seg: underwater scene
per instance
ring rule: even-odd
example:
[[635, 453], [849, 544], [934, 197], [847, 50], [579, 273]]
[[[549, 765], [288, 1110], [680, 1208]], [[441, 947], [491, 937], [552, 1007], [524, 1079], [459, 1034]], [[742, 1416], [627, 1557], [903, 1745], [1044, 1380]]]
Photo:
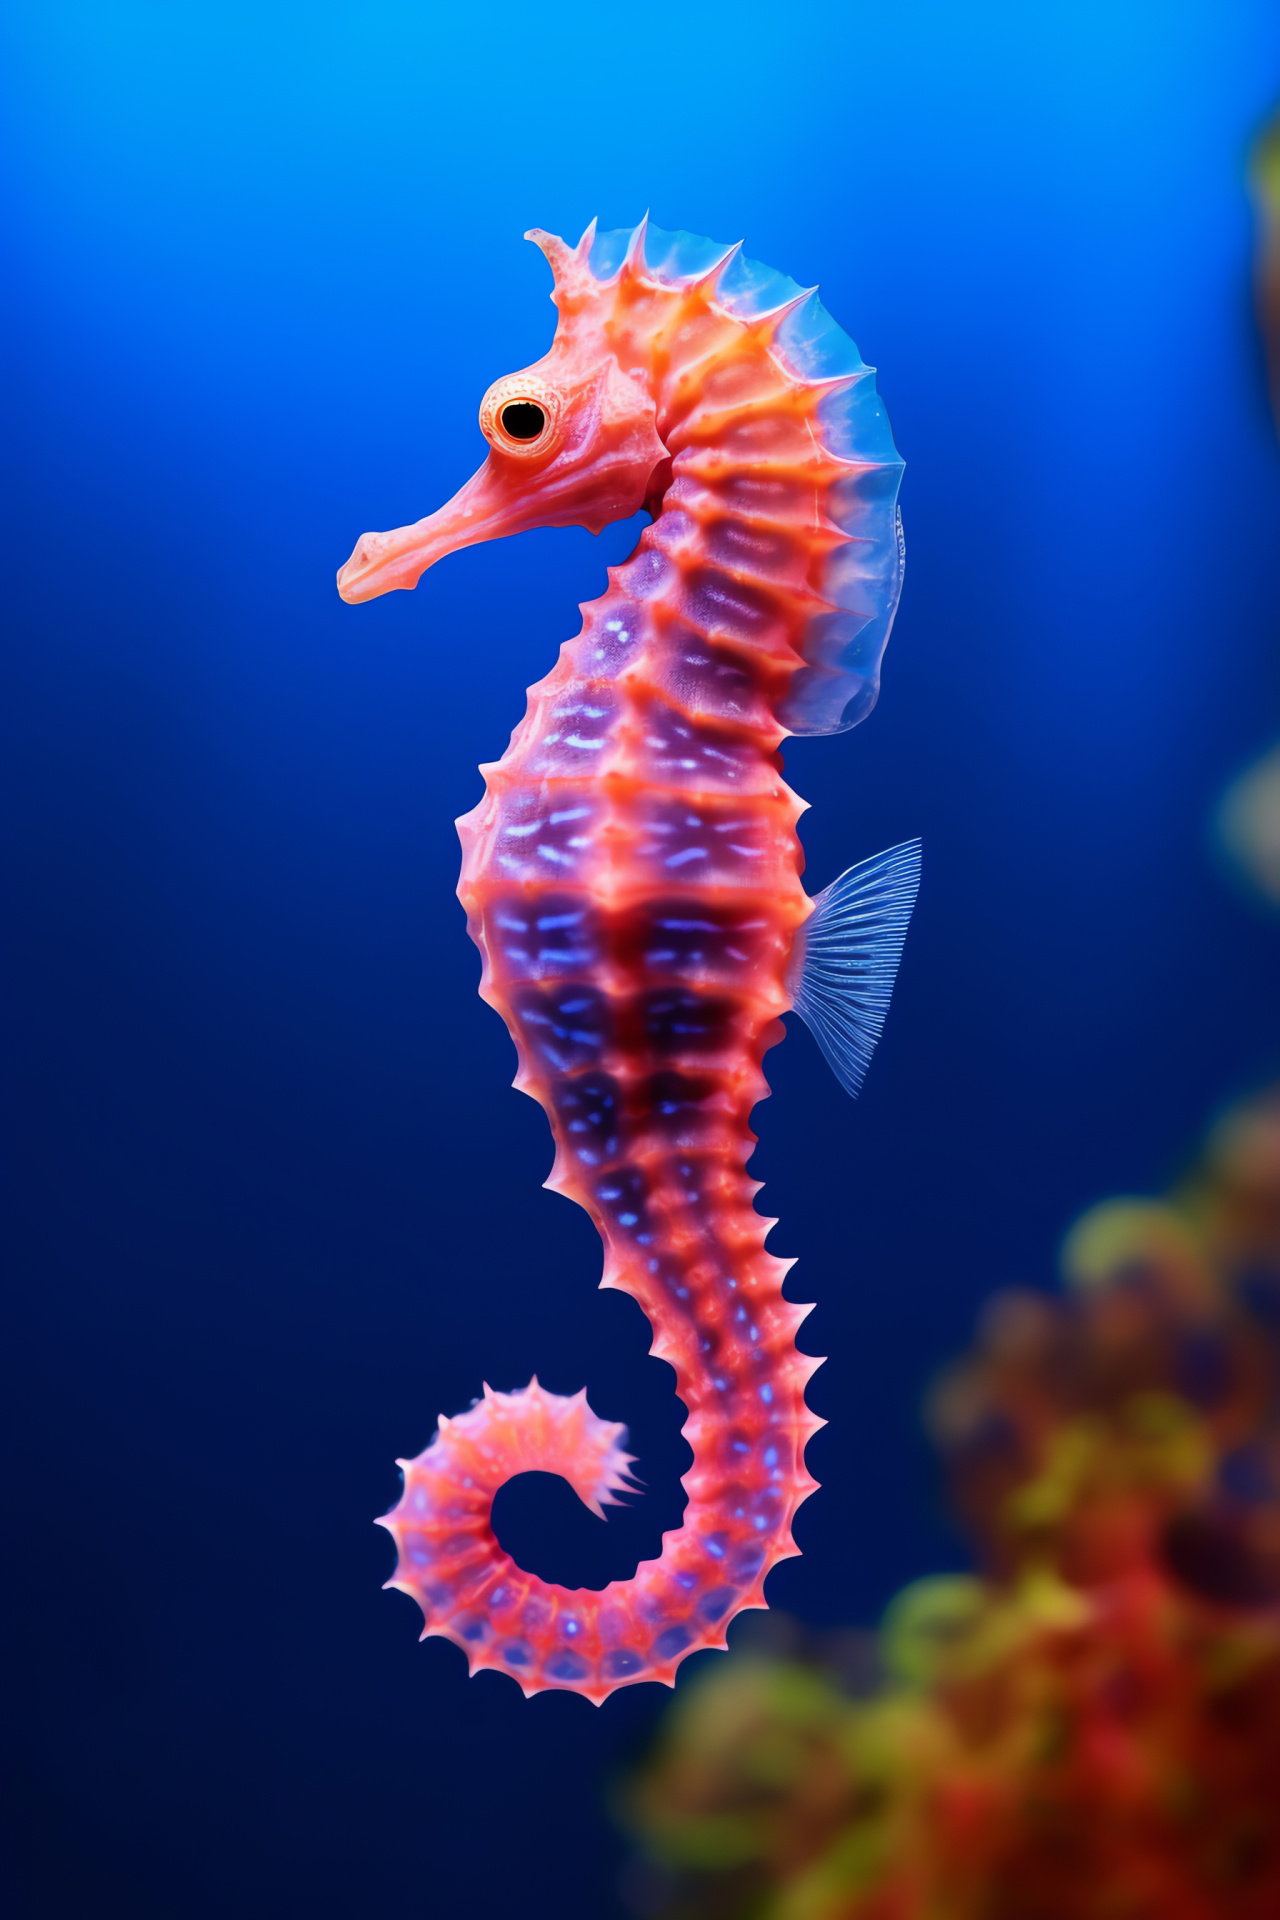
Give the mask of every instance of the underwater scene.
[[693, 5], [679, 16], [576, 6], [19, 0], [0, 21], [8, 260], [5, 495], [13, 560], [4, 646], [9, 1164], [6, 1211], [4, 1909], [23, 1920], [356, 1920], [389, 1910], [430, 1920], [1272, 1920], [1280, 1891], [1280, 19], [1269, 4]]

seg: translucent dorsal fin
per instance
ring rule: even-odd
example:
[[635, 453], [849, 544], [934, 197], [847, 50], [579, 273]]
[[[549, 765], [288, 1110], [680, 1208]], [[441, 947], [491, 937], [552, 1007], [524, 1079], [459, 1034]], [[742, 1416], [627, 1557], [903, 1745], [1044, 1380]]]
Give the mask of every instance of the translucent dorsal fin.
[[742, 242], [725, 245], [682, 230], [667, 231], [654, 225], [647, 214], [637, 227], [599, 232], [594, 222], [579, 244], [579, 251], [589, 263], [595, 279], [602, 285], [613, 280], [627, 264], [632, 271], [641, 271], [669, 287], [710, 286], [741, 250]]
[[842, 1086], [852, 1097], [858, 1094], [885, 1019], [920, 878], [921, 842], [915, 838], [852, 867], [814, 898], [812, 915], [801, 930], [787, 977], [794, 1008], [811, 1030]]
[[682, 230], [664, 231], [650, 223], [646, 235], [646, 262], [651, 274], [664, 284], [685, 289], [710, 289], [744, 243], [721, 243]]

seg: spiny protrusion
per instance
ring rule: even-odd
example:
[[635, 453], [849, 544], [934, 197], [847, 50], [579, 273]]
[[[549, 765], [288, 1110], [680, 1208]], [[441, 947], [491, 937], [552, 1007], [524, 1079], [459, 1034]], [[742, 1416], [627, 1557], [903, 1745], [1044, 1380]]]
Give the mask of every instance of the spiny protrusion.
[[687, 277], [682, 284], [685, 293], [702, 292], [713, 298], [721, 278], [741, 251], [745, 241], [740, 240], [727, 246], [721, 254], [707, 267], [700, 272]]
[[620, 270], [621, 275], [632, 277], [642, 277], [647, 272], [645, 257], [645, 242], [650, 214], [646, 211], [633, 231]]
[[624, 1424], [601, 1420], [589, 1406], [584, 1388], [572, 1396], [560, 1396], [542, 1388], [534, 1374], [527, 1387], [508, 1394], [484, 1384], [483, 1397], [461, 1416], [440, 1417], [437, 1435], [425, 1453], [407, 1465], [407, 1478], [421, 1465], [446, 1471], [448, 1455], [465, 1456], [473, 1477], [480, 1473], [491, 1492], [515, 1474], [538, 1470], [562, 1475], [592, 1512], [603, 1518], [603, 1504], [616, 1504], [616, 1494], [629, 1490], [629, 1470], [634, 1458], [622, 1450], [628, 1433]]
[[729, 247], [715, 264], [693, 284], [700, 288], [705, 288], [713, 299], [718, 296], [722, 280], [731, 265], [740, 253], [745, 242], [741, 240]]
[[589, 247], [585, 255], [580, 248], [571, 250], [561, 238], [537, 228], [527, 230], [523, 237], [539, 247], [550, 265], [553, 276], [552, 301], [562, 313], [568, 311], [567, 305], [591, 293], [596, 285], [590, 271], [588, 261]]
[[784, 321], [814, 297], [818, 290], [817, 285], [797, 291], [795, 295], [771, 308], [749, 316], [746, 322], [749, 330], [765, 341], [771, 341]]

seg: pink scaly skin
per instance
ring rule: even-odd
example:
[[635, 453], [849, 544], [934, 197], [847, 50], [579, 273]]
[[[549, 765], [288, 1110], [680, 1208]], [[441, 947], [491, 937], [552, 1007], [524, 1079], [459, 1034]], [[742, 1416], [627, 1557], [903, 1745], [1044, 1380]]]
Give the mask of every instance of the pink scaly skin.
[[[644, 223], [611, 273], [592, 271], [593, 225], [576, 249], [541, 231], [530, 234], [552, 264], [559, 321], [551, 351], [533, 368], [497, 381], [481, 405], [488, 460], [447, 506], [409, 528], [363, 537], [338, 580], [348, 602], [415, 585], [425, 568], [459, 547], [537, 526], [603, 525], [647, 506], [655, 519], [540, 684], [476, 808], [458, 823], [465, 855], [459, 892], [483, 960], [482, 996], [504, 1017], [520, 1055], [516, 1085], [544, 1105], [557, 1143], [550, 1185], [587, 1208], [605, 1241], [604, 1284], [631, 1292], [655, 1328], [653, 1352], [674, 1366], [694, 1455], [683, 1527], [665, 1535], [661, 1557], [600, 1592], [553, 1586], [514, 1565], [492, 1532], [491, 1503], [502, 1482], [531, 1468], [561, 1474], [596, 1514], [628, 1485], [624, 1429], [539, 1386], [485, 1396], [406, 1463], [404, 1495], [384, 1521], [400, 1551], [394, 1585], [421, 1604], [427, 1634], [453, 1639], [471, 1663], [513, 1676], [526, 1692], [569, 1688], [596, 1702], [634, 1681], [672, 1682], [680, 1660], [700, 1648], [723, 1648], [729, 1620], [763, 1600], [769, 1568], [795, 1552], [792, 1517], [816, 1484], [803, 1463], [806, 1441], [821, 1424], [803, 1397], [818, 1360], [798, 1353], [793, 1336], [809, 1310], [782, 1298], [789, 1262], [764, 1250], [771, 1222], [753, 1209], [751, 1108], [768, 1093], [761, 1058], [784, 1034], [789, 965], [810, 909], [796, 824], [804, 805], [782, 779], [779, 745], [793, 727], [778, 717], [798, 687], [838, 687], [833, 717], [804, 731], [838, 731], [844, 693], [829, 634], [851, 599], [829, 585], [858, 542], [856, 488], [901, 464], [833, 451], [822, 404], [869, 375], [808, 379], [788, 361], [780, 330], [804, 295], [762, 314], [720, 292], [734, 249], [700, 272], [666, 273], [647, 265]], [[878, 651], [859, 683], [873, 700]]]

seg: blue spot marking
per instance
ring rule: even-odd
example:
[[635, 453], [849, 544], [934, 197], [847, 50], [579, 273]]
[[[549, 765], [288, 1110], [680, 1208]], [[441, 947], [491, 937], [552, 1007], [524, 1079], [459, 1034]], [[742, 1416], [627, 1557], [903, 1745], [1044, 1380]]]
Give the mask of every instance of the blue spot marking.
[[655, 1661], [669, 1661], [689, 1645], [692, 1638], [690, 1631], [684, 1625], [674, 1625], [663, 1632], [653, 1641], [652, 1652]]
[[586, 1662], [571, 1651], [555, 1655], [547, 1664], [544, 1671], [550, 1677], [567, 1681], [577, 1681], [586, 1677], [589, 1670]]

